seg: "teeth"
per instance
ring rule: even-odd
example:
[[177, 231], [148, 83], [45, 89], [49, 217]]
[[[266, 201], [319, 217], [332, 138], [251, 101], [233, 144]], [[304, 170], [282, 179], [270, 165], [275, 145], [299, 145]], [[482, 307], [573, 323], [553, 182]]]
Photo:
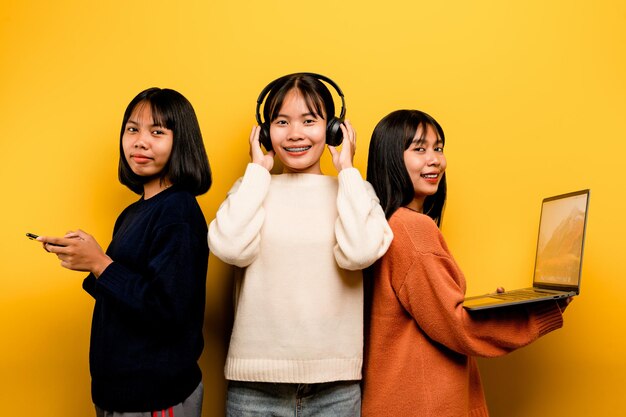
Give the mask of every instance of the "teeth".
[[300, 152], [305, 151], [311, 148], [311, 146], [308, 146], [304, 147], [290, 148], [286, 148], [284, 149], [290, 152]]
[[438, 177], [438, 175], [436, 174], [422, 174], [421, 176], [425, 178], [430, 178], [434, 179]]

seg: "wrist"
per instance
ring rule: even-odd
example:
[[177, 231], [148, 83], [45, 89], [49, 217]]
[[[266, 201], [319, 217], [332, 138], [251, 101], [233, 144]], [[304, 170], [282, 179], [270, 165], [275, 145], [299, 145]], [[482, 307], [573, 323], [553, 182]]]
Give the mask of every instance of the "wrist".
[[96, 278], [99, 278], [101, 275], [106, 269], [113, 261], [112, 259], [105, 255], [100, 262], [98, 262], [96, 266], [91, 271]]
[[255, 161], [253, 161], [253, 163], [260, 166], [269, 171], [272, 170], [266, 166], [268, 165], [263, 162]]
[[340, 168], [339, 171], [346, 169], [349, 169], [354, 167], [352, 163], [353, 162], [348, 162], [350, 163], [344, 163], [340, 164]]

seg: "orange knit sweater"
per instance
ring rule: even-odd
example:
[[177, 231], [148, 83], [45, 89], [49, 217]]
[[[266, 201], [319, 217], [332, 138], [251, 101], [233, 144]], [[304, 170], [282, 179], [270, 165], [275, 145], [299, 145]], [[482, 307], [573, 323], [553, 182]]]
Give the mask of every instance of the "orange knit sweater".
[[429, 217], [401, 207], [389, 221], [395, 237], [387, 253], [373, 266], [373, 276], [367, 291], [367, 320], [363, 385], [362, 416], [478, 417], [489, 416], [476, 363], [472, 356], [492, 357], [502, 355], [530, 343], [545, 334], [562, 326], [562, 314], [555, 302], [540, 303], [488, 312], [477, 312], [470, 314], [462, 307], [466, 286], [463, 274], [454, 260], [438, 228]]

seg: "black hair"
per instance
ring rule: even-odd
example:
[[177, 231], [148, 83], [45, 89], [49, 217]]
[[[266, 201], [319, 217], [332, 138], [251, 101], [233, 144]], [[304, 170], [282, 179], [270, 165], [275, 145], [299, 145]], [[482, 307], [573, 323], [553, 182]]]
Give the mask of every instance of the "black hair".
[[[384, 117], [376, 126], [373, 132], [369, 147], [367, 174], [367, 179], [374, 187], [386, 216], [388, 220], [398, 208], [405, 206], [413, 200], [415, 194], [413, 185], [404, 161], [404, 151], [409, 148], [415, 137], [417, 129], [422, 126], [422, 135], [426, 135], [426, 126], [431, 126], [437, 134], [439, 139], [445, 144], [445, 136], [443, 130], [437, 121], [426, 113], [416, 110], [397, 110]], [[446, 198], [446, 177], [444, 172], [439, 184], [437, 191], [434, 195], [427, 196], [424, 202], [423, 212], [429, 216], [440, 226]]]
[[277, 118], [286, 96], [293, 89], [298, 90], [305, 100], [309, 111], [326, 120], [334, 117], [335, 111], [335, 105], [331, 93], [324, 83], [317, 78], [306, 73], [296, 73], [284, 76], [276, 80], [265, 102], [263, 110], [263, 116], [265, 121], [270, 123]]
[[168, 179], [171, 183], [188, 191], [195, 196], [206, 193], [210, 189], [212, 182], [212, 175], [196, 114], [191, 104], [183, 95], [172, 89], [162, 89], [154, 87], [140, 92], [129, 104], [125, 111], [122, 123], [120, 137], [120, 155], [118, 173], [120, 182], [137, 194], [142, 194], [144, 184], [151, 179], [137, 175], [133, 172], [125, 158], [122, 141], [126, 125], [134, 110], [139, 106], [149, 104], [152, 112], [153, 124], [165, 127], [173, 131], [173, 141], [171, 153], [167, 164], [159, 175], [161, 181]]

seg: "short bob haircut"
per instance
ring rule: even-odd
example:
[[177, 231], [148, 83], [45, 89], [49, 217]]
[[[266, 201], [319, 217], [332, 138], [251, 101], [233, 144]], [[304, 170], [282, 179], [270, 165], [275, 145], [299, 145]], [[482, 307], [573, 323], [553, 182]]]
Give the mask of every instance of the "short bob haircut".
[[120, 182], [137, 194], [142, 194], [144, 190], [143, 185], [152, 178], [139, 176], [132, 171], [125, 157], [122, 142], [127, 123], [134, 111], [144, 105], [150, 105], [154, 124], [169, 129], [173, 131], [173, 144], [169, 160], [159, 176], [161, 181], [167, 179], [174, 185], [186, 190], [196, 196], [206, 193], [210, 189], [212, 182], [212, 175], [196, 114], [190, 102], [182, 95], [174, 90], [153, 87], [145, 90], [138, 94], [129, 104], [125, 111], [122, 123], [120, 137], [120, 155], [118, 173]]
[[272, 122], [277, 118], [286, 96], [293, 89], [298, 90], [305, 100], [309, 111], [314, 114], [327, 121], [335, 115], [335, 107], [333, 98], [328, 88], [320, 80], [313, 76], [306, 73], [297, 73], [284, 76], [274, 81], [272, 88], [266, 99], [263, 111], [264, 122]]
[[[417, 129], [422, 126], [423, 135], [426, 135], [426, 126], [431, 126], [445, 146], [445, 136], [443, 130], [437, 121], [426, 113], [416, 110], [399, 110], [391, 113], [382, 119], [374, 129], [370, 143], [368, 158], [367, 179], [374, 187], [386, 216], [388, 220], [398, 208], [408, 205], [414, 199], [414, 188], [404, 161], [404, 151], [409, 148], [415, 137]], [[446, 198], [446, 177], [444, 172], [437, 191], [434, 195], [426, 197], [424, 204], [424, 213], [432, 218], [440, 227]]]

